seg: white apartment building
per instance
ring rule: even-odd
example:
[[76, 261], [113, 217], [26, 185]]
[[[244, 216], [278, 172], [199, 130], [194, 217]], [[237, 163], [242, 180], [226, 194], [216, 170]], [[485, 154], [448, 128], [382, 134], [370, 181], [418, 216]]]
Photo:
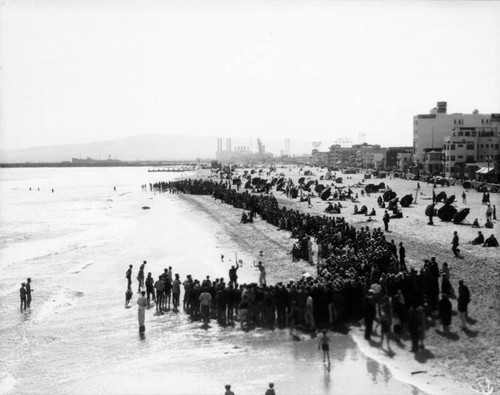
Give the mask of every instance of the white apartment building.
[[437, 107], [431, 110], [429, 114], [421, 114], [413, 117], [413, 136], [414, 160], [417, 164], [423, 162], [425, 150], [429, 150], [437, 148], [441, 148], [445, 137], [450, 135], [452, 130], [458, 127], [473, 128], [490, 126], [494, 121], [493, 116], [499, 114], [480, 114], [478, 110], [474, 110], [472, 114], [463, 114], [459, 113], [451, 114], [447, 113], [447, 102], [438, 102]]
[[444, 153], [444, 159], [445, 177], [477, 179], [476, 174], [478, 169], [494, 182], [498, 177], [498, 167], [500, 160], [500, 127], [494, 126], [471, 128], [465, 127], [458, 127], [453, 130], [450, 136], [445, 137], [443, 149]]

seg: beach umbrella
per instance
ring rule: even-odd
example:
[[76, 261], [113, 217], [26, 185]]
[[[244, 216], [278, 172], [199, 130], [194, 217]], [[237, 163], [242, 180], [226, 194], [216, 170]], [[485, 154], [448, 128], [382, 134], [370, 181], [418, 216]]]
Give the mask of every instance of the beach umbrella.
[[271, 184], [273, 186], [277, 184], [278, 180], [279, 179], [275, 177], [275, 178], [272, 179]]
[[454, 207], [449, 205], [445, 205], [438, 210], [438, 217], [444, 222], [450, 222], [454, 217], [458, 210]]
[[305, 180], [305, 177], [301, 177], [298, 179], [298, 183], [300, 184], [303, 184]]
[[322, 200], [326, 200], [330, 197], [331, 193], [331, 187], [327, 187], [322, 191], [320, 196]]
[[455, 199], [455, 195], [452, 195], [446, 199], [445, 205], [450, 205], [454, 203]]
[[316, 185], [314, 190], [315, 190], [316, 193], [320, 194], [326, 187], [322, 184], [317, 184], [319, 185]]
[[249, 180], [245, 183], [245, 187], [243, 188], [247, 189], [251, 189], [252, 188], [251, 181]]
[[468, 208], [462, 208], [457, 212], [453, 218], [453, 222], [454, 224], [458, 224], [462, 222], [466, 218], [470, 211], [470, 209]]
[[369, 193], [373, 193], [378, 191], [377, 187], [373, 184], [369, 184], [365, 186], [365, 192]]
[[436, 202], [446, 201], [447, 197], [446, 193], [443, 191], [441, 192], [440, 193], [436, 195]]
[[261, 179], [258, 177], [254, 177], [251, 182], [251, 184], [255, 186], [256, 185], [259, 183]]
[[255, 170], [252, 169], [250, 173], [253, 174], [255, 174]]
[[378, 184], [378, 187], [377, 185], [378, 190], [383, 189], [387, 188], [386, 187], [384, 182], [382, 182]]
[[390, 190], [389, 190], [383, 193], [383, 199], [386, 203], [387, 202], [395, 198], [397, 195], [394, 191]]
[[401, 206], [404, 207], [408, 207], [412, 204], [413, 200], [413, 195], [411, 194], [406, 194], [401, 200]]

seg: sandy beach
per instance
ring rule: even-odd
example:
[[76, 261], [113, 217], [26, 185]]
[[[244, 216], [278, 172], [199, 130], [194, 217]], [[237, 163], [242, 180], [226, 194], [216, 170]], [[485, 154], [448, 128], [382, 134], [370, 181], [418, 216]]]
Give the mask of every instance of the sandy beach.
[[[354, 325], [351, 329], [350, 334], [362, 350], [375, 359], [387, 365], [393, 374], [406, 381], [411, 382], [430, 393], [471, 393], [471, 387], [479, 378], [487, 378], [494, 389], [498, 389], [500, 382], [499, 368], [500, 342], [498, 327], [500, 322], [498, 249], [470, 245], [470, 241], [476, 237], [478, 231], [467, 225], [455, 225], [451, 222], [442, 222], [436, 216], [434, 226], [427, 225], [427, 218], [424, 214], [425, 207], [431, 202], [433, 185], [420, 182], [420, 190], [416, 201], [409, 208], [403, 208], [403, 218], [391, 220], [386, 238], [405, 243], [408, 267], [420, 268], [424, 260], [434, 256], [440, 265], [446, 261], [451, 266], [451, 281], [456, 291], [460, 279], [464, 280], [471, 292], [471, 302], [469, 306], [469, 331], [462, 331], [456, 311], [456, 300], [452, 301], [454, 314], [450, 335], [444, 336], [435, 330], [440, 328], [439, 321], [428, 319], [424, 351], [414, 354], [409, 351], [409, 340], [404, 341], [404, 349], [394, 345], [395, 355], [389, 356], [381, 348], [370, 346], [363, 338], [362, 330]], [[305, 271], [314, 275], [316, 269], [305, 261], [292, 262], [290, 253], [293, 242], [288, 232], [282, 231], [258, 219], [254, 224], [239, 224], [242, 211], [216, 201], [212, 197], [202, 196], [182, 195], [183, 199], [211, 215], [226, 226], [229, 235], [240, 247], [250, 255], [260, 250], [265, 250], [269, 283], [297, 278]], [[379, 194], [361, 196], [361, 188], [351, 186], [363, 181], [363, 174], [344, 175], [344, 183], [337, 186], [350, 186], [359, 199], [358, 208], [365, 204], [370, 211], [373, 206], [378, 213], [371, 222], [367, 217], [353, 214], [354, 203], [344, 202], [341, 214], [348, 222], [357, 226], [383, 227], [382, 218], [384, 209], [379, 209], [376, 200]], [[448, 194], [456, 196], [455, 206], [471, 208], [467, 220], [471, 223], [475, 217], [484, 225], [486, 206], [481, 204], [482, 194], [472, 190], [466, 191], [466, 203], [462, 203], [462, 186], [441, 187], [437, 186], [436, 194], [443, 190]], [[323, 215], [327, 203], [317, 197], [312, 199], [313, 208], [307, 208], [307, 202], [287, 198], [285, 194], [273, 191], [280, 204], [317, 215]], [[401, 197], [409, 193], [415, 196], [417, 181], [384, 178], [365, 180], [364, 184], [384, 182]], [[458, 231], [463, 259], [454, 258], [450, 248], [454, 229]], [[283, 173], [294, 180], [300, 178], [299, 167], [276, 170]], [[325, 169], [313, 168], [313, 175], [305, 177], [306, 181], [319, 179]], [[494, 229], [481, 228], [486, 238], [492, 233], [497, 234], [497, 221]], [[491, 194], [491, 204], [499, 207], [500, 201], [499, 195]], [[196, 176], [200, 177], [210, 177], [209, 173], [205, 172]], [[325, 185], [331, 185], [331, 181], [319, 181]]]

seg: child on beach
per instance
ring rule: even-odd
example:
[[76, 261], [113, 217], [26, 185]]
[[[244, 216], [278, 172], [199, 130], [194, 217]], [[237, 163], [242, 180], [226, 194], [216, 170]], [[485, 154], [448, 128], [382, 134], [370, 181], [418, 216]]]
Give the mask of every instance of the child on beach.
[[324, 329], [322, 331], [322, 335], [319, 340], [318, 345], [318, 350], [321, 348], [323, 351], [323, 362], [324, 364], [327, 357], [328, 363], [329, 366], [330, 364], [329, 347], [330, 339], [328, 335], [327, 336], [327, 331], [328, 330]]

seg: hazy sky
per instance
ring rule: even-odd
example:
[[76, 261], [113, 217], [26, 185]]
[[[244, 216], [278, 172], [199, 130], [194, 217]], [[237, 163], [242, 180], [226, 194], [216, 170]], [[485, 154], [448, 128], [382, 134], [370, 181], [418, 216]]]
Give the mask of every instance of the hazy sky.
[[469, 113], [476, 108], [482, 113], [500, 112], [500, 2], [302, 1], [126, 1], [122, 0], [54, 1], [2, 1], [0, 8], [0, 149], [10, 149], [46, 145], [88, 142], [148, 133], [201, 135], [285, 139], [323, 142], [323, 149], [338, 137], [350, 137], [356, 144], [360, 133], [366, 133], [366, 142], [386, 145], [412, 145], [412, 115], [426, 113], [440, 100], [448, 101], [448, 111]]

